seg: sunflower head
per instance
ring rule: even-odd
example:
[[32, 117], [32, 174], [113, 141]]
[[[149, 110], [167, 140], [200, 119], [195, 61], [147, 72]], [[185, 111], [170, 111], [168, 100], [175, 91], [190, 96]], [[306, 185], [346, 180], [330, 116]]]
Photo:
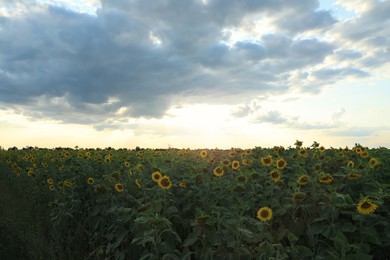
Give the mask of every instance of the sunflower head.
[[238, 182], [242, 182], [243, 183], [247, 182], [247, 177], [243, 175], [240, 175], [236, 177], [236, 181]]
[[317, 149], [321, 152], [324, 152], [326, 150], [324, 146], [321, 146]]
[[278, 159], [276, 163], [276, 165], [277, 169], [281, 170], [286, 168], [287, 164], [287, 162], [283, 159]]
[[297, 181], [298, 185], [303, 186], [307, 184], [309, 180], [309, 176], [305, 175], [303, 175], [299, 177]]
[[275, 182], [279, 182], [281, 178], [281, 175], [279, 171], [278, 170], [274, 170], [270, 172], [270, 175], [273, 181]]
[[353, 161], [351, 160], [350, 159], [347, 163], [347, 167], [350, 168], [354, 168], [355, 165]]
[[187, 184], [185, 181], [180, 181], [178, 185], [179, 187], [184, 188], [188, 185]]
[[171, 188], [172, 184], [172, 183], [168, 176], [165, 176], [161, 177], [158, 181], [158, 183], [159, 187], [165, 190], [167, 190]]
[[120, 183], [116, 183], [114, 187], [117, 192], [123, 192], [124, 190], [124, 188], [122, 184]]
[[130, 163], [126, 161], [125, 163], [124, 161], [124, 165], [127, 169], [128, 168], [130, 167]]
[[352, 181], [360, 179], [363, 175], [358, 173], [349, 173], [348, 175], [348, 179]]
[[308, 157], [308, 152], [305, 150], [303, 149], [298, 151], [298, 155], [305, 158]]
[[373, 168], [377, 166], [378, 164], [378, 160], [374, 157], [370, 159], [369, 164], [371, 168]]
[[302, 141], [296, 140], [297, 141], [293, 144], [297, 147], [301, 147], [303, 143]]
[[272, 216], [272, 210], [268, 207], [261, 207], [257, 212], [257, 218], [263, 222], [265, 222], [271, 220]]
[[326, 174], [326, 175], [320, 178], [319, 181], [321, 183], [332, 183], [334, 179], [333, 178], [330, 174]]
[[222, 167], [218, 166], [213, 170], [213, 174], [218, 177], [220, 177], [224, 175], [224, 171]]
[[306, 195], [307, 194], [300, 192], [296, 192], [292, 194], [292, 200], [296, 202], [302, 202], [304, 199], [305, 201]]
[[368, 197], [366, 197], [360, 201], [357, 206], [357, 211], [361, 214], [365, 215], [373, 213], [378, 207], [379, 206], [372, 202], [371, 202]]
[[271, 166], [273, 162], [272, 156], [270, 155], [267, 156], [260, 159], [261, 163], [267, 167]]
[[87, 184], [92, 185], [93, 185], [95, 181], [94, 180], [92, 177], [88, 177], [87, 180]]
[[158, 182], [158, 181], [162, 176], [160, 172], [158, 171], [156, 171], [152, 173], [152, 180], [156, 182]]
[[206, 150], [202, 150], [200, 153], [201, 158], [206, 158], [208, 154]]
[[240, 166], [240, 165], [239, 161], [235, 160], [233, 161], [231, 166], [233, 170], [237, 170]]

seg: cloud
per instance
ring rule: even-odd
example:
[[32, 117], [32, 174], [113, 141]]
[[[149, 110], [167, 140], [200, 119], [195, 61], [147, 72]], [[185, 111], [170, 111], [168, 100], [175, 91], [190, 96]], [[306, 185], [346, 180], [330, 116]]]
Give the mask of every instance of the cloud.
[[[0, 15], [0, 92], [0, 105], [21, 111], [29, 116], [102, 126], [107, 119], [113, 117], [123, 120], [131, 118], [162, 118], [171, 106], [186, 103], [224, 103], [234, 105], [245, 103], [260, 95], [280, 95], [297, 88], [304, 92], [320, 92], [323, 85], [350, 77], [366, 77], [370, 75], [370, 67], [386, 62], [389, 39], [387, 29], [378, 30], [380, 21], [388, 22], [385, 12], [389, 6], [388, 1], [376, 2], [362, 11], [361, 16], [342, 24], [335, 19], [330, 11], [318, 10], [318, 1], [313, 0], [297, 1], [249, 1], [217, 0], [204, 3], [198, 0], [188, 1], [154, 1], [102, 0], [94, 16], [72, 9], [67, 9], [65, 5], [46, 5], [32, 0], [27, 6], [21, 1], [14, 0], [6, 5], [0, 4], [9, 15]], [[328, 67], [324, 65], [327, 58], [333, 56], [357, 63], [353, 68]], [[245, 26], [244, 22], [250, 25], [264, 17], [268, 19], [273, 30], [262, 31], [260, 27]], [[365, 45], [352, 50], [343, 45], [339, 39], [362, 40]], [[275, 111], [261, 119], [280, 123], [289, 121]], [[249, 37], [235, 39], [226, 34], [227, 30], [233, 32], [241, 31]], [[251, 112], [252, 108], [242, 107], [232, 114], [238, 116]], [[16, 14], [9, 11], [16, 6], [23, 6], [23, 12]], [[339, 37], [335, 40], [325, 36], [331, 32]], [[376, 46], [367, 54], [365, 46]], [[314, 76], [316, 81], [309, 81], [310, 75]]]

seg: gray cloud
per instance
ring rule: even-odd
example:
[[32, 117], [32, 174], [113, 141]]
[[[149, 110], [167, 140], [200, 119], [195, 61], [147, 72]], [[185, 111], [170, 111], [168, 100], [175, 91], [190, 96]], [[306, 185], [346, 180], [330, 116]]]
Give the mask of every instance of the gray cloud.
[[[240, 104], [259, 95], [277, 95], [289, 91], [292, 85], [289, 79], [292, 70], [304, 76], [310, 68], [323, 62], [325, 58], [337, 51], [338, 55], [347, 60], [359, 59], [373, 67], [375, 63], [358, 50], [349, 53], [336, 43], [331, 43], [319, 37], [305, 38], [295, 37], [300, 33], [312, 30], [326, 31], [332, 29], [337, 22], [328, 11], [318, 11], [318, 0], [282, 1], [265, 0], [257, 1], [214, 0], [204, 4], [200, 1], [154, 1], [102, 0], [102, 7], [98, 9], [95, 16], [79, 13], [59, 7], [42, 5], [32, 1], [27, 7], [29, 11], [17, 16], [0, 16], [0, 105], [23, 111], [33, 117], [50, 118], [64, 121], [101, 125], [106, 118], [153, 117], [159, 118], [164, 115], [169, 107], [178, 103], [201, 102]], [[365, 28], [366, 35], [359, 34], [354, 24], [347, 24], [339, 29], [347, 38], [364, 40], [368, 44], [388, 44], [388, 35], [378, 29], [380, 19], [373, 14], [385, 14], [380, 6], [388, 7], [388, 3], [378, 3], [356, 23]], [[271, 33], [254, 35], [252, 39], [244, 39], [230, 43], [223, 29], [238, 28], [243, 20], [256, 16], [269, 17], [278, 30]], [[319, 70], [313, 73], [318, 80], [312, 87], [302, 86], [303, 91], [320, 90], [324, 82], [336, 81], [348, 76], [362, 77], [370, 74], [364, 67], [339, 69], [335, 68]], [[276, 112], [262, 119], [282, 123], [287, 120]], [[7, 3], [6, 8], [24, 2], [14, 0]], [[367, 21], [375, 23], [366, 28], [362, 23]]]

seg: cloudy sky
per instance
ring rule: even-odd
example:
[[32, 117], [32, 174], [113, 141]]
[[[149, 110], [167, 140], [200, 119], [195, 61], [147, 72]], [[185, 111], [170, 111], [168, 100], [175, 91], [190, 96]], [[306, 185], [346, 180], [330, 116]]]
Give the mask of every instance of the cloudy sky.
[[67, 147], [110, 147], [191, 148], [270, 147], [275, 145], [292, 146], [297, 138], [309, 147], [315, 140], [326, 147], [352, 147], [356, 143], [371, 147], [390, 147], [390, 0], [124, 0], [1, 0], [0, 5], [0, 145], [5, 148], [13, 146]]

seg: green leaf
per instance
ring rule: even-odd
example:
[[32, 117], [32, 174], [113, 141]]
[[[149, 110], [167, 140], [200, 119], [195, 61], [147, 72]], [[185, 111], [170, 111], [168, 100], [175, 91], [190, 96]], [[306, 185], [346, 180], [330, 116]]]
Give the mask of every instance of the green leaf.
[[186, 239], [183, 244], [183, 247], [187, 247], [192, 245], [198, 241], [199, 240], [199, 236], [195, 234], [191, 233]]
[[237, 230], [241, 232], [244, 236], [251, 238], [254, 236], [253, 232], [247, 229], [243, 228], [237, 228]]

